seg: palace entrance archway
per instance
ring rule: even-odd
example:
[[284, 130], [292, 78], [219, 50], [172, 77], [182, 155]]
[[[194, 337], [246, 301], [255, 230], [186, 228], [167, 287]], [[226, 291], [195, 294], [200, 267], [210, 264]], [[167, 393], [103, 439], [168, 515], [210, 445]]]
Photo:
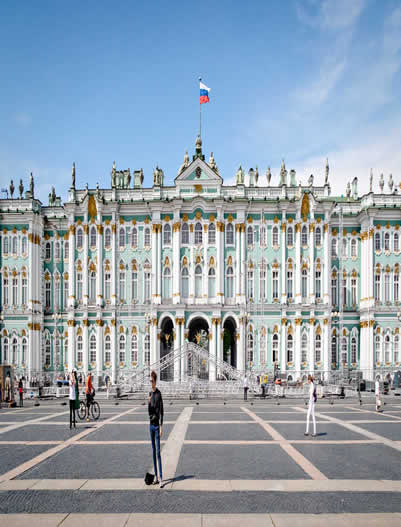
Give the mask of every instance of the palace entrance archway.
[[[160, 336], [160, 359], [162, 359], [174, 349], [174, 327], [172, 319], [170, 317], [166, 317], [162, 322]], [[172, 381], [174, 377], [174, 371], [173, 364], [160, 371], [160, 380], [167, 381]]]
[[[188, 337], [188, 341], [198, 345], [208, 351], [209, 349], [209, 327], [207, 321], [201, 317], [197, 317], [192, 320], [189, 325]], [[187, 358], [187, 377], [195, 377], [204, 380], [209, 380], [209, 364], [207, 360], [196, 357], [189, 354]]]
[[237, 366], [237, 356], [236, 335], [237, 331], [235, 322], [233, 318], [230, 317], [225, 320], [223, 328], [224, 332], [223, 345], [223, 360], [232, 366], [236, 368]]

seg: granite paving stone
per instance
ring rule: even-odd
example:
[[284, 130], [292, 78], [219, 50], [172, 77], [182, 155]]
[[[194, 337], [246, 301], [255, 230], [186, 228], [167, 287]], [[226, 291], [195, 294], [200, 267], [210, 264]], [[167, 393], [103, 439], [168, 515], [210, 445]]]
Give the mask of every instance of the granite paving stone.
[[[362, 440], [367, 438], [365, 436], [349, 430], [338, 424], [327, 422], [322, 423], [317, 423], [316, 427], [317, 433], [316, 439], [321, 440]], [[305, 415], [303, 423], [270, 423], [270, 425], [282, 435], [285, 439], [292, 440], [306, 439], [304, 435], [306, 428], [306, 413]], [[313, 430], [313, 426], [310, 422], [309, 430], [309, 434], [312, 434]]]
[[[112, 423], [108, 424], [84, 438], [82, 442], [86, 440], [95, 441], [125, 441], [150, 440], [149, 423], [143, 424], [132, 422], [132, 424], [114, 424]], [[163, 427], [163, 431], [162, 440], [166, 440], [168, 437], [173, 425], [165, 424]]]
[[79, 427], [78, 425], [76, 429], [69, 429], [69, 421], [66, 421], [65, 427], [61, 426], [47, 425], [39, 423], [30, 425], [26, 425], [16, 429], [0, 434], [0, 441], [59, 441], [68, 439], [84, 429]]
[[376, 423], [361, 423], [357, 425], [364, 429], [392, 440], [397, 441], [401, 441], [401, 421], [396, 422], [386, 423], [374, 422]]
[[0, 445], [0, 457], [1, 461], [0, 466], [0, 474], [4, 474], [32, 458], [52, 447], [48, 445], [14, 445]]
[[239, 440], [243, 441], [252, 440], [252, 441], [259, 440], [265, 441], [272, 440], [272, 437], [257, 423], [253, 421], [249, 422], [245, 421], [243, 423], [231, 424], [222, 422], [210, 424], [195, 423], [194, 421], [191, 421], [188, 427], [186, 438], [188, 440]]
[[[385, 420], [392, 420], [397, 423], [397, 421], [401, 424], [401, 419], [399, 421], [384, 414], [368, 413], [355, 411], [353, 412], [342, 413], [330, 414], [326, 414], [329, 416], [338, 419], [346, 421], [374, 420], [379, 422]], [[316, 409], [316, 412], [323, 413], [318, 409]]]
[[191, 421], [216, 421], [220, 422], [236, 420], [234, 421], [245, 421], [254, 422], [249, 416], [243, 412], [233, 413], [201, 413], [193, 413], [191, 417]]

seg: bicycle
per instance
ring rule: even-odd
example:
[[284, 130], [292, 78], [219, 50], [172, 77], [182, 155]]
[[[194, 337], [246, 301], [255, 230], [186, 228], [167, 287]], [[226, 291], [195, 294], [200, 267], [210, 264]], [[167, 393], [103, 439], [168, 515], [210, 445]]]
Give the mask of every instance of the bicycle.
[[[89, 411], [94, 420], [98, 420], [100, 416], [100, 406], [98, 402], [94, 400], [95, 392], [93, 392], [89, 404], [89, 410], [88, 414], [89, 416]], [[86, 412], [87, 406], [86, 401], [82, 400], [81, 399], [80, 404], [78, 411], [78, 417], [82, 420], [84, 420], [86, 416]]]

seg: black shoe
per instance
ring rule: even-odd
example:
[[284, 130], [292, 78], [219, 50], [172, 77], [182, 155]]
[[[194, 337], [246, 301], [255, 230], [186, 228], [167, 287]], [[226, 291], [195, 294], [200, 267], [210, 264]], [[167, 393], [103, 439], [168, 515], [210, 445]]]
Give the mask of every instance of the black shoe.
[[313, 432], [312, 437], [316, 437], [317, 435], [318, 434], [314, 433]]
[[309, 433], [305, 432], [304, 434], [305, 436], [309, 436]]

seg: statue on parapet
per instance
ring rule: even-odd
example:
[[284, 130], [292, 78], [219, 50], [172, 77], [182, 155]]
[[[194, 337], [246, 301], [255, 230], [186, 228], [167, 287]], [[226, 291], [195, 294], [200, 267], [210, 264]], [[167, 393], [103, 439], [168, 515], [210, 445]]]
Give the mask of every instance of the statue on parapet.
[[236, 185], [244, 185], [245, 174], [243, 170], [241, 164], [236, 174]]
[[369, 179], [370, 184], [369, 191], [372, 192], [373, 192], [373, 171], [371, 167], [370, 174], [370, 181]]
[[269, 166], [266, 173], [267, 185], [268, 186], [270, 186], [271, 178], [272, 176], [270, 167]]
[[217, 165], [213, 156], [213, 152], [211, 152], [211, 155], [209, 159], [209, 165], [218, 175], [218, 169]]
[[383, 172], [380, 176], [379, 185], [381, 193], [385, 192], [384, 191], [384, 177]]
[[356, 177], [355, 176], [352, 182], [352, 195], [356, 200], [358, 196], [357, 183], [358, 185], [358, 178]]
[[350, 182], [348, 182], [346, 188], [346, 196], [349, 198], [351, 195], [351, 187]]
[[156, 167], [153, 171], [153, 185], [156, 186], [163, 186], [163, 182], [164, 176], [163, 170], [158, 167], [158, 165], [156, 165]]
[[328, 184], [329, 172], [329, 167], [328, 158], [326, 158], [325, 175], [325, 180], [324, 184], [326, 185]]
[[73, 162], [72, 169], [72, 188], [75, 189], [75, 180], [76, 176], [75, 167], [75, 162]]
[[179, 175], [189, 166], [190, 162], [189, 156], [187, 150], [185, 151], [184, 160], [182, 164], [179, 169], [178, 174]]
[[31, 197], [33, 200], [34, 196], [34, 181], [33, 174], [31, 171], [30, 176], [30, 182], [29, 184]]
[[308, 183], [311, 188], [313, 186], [314, 178], [313, 174], [311, 174], [308, 179]]
[[280, 185], [287, 185], [287, 171], [285, 165], [284, 158], [282, 161], [280, 172]]
[[392, 193], [394, 185], [394, 180], [393, 182], [392, 174], [389, 175], [388, 185], [390, 192], [391, 193]]
[[9, 186], [9, 189], [11, 198], [12, 200], [13, 196], [15, 188], [12, 178]]
[[21, 200], [23, 197], [24, 186], [23, 183], [22, 179], [20, 179], [19, 190]]

